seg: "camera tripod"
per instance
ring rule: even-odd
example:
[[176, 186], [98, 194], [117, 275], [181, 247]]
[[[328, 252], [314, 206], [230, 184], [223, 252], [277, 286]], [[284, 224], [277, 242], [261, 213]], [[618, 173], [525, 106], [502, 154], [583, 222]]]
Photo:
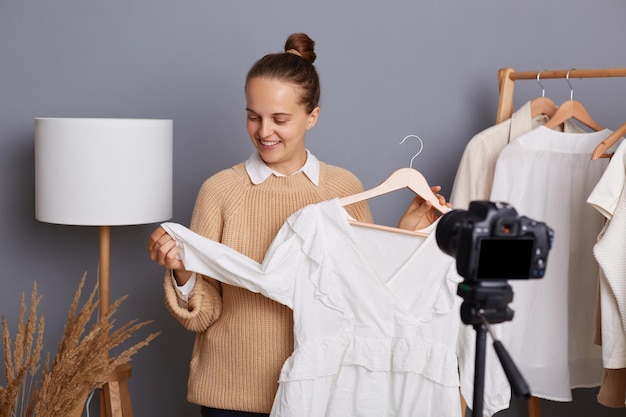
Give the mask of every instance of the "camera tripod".
[[495, 280], [487, 282], [483, 281], [469, 283], [465, 281], [459, 284], [457, 294], [464, 299], [461, 308], [461, 318], [464, 324], [472, 325], [476, 331], [474, 380], [472, 417], [482, 417], [483, 413], [486, 353], [486, 339], [488, 330], [494, 341], [493, 346], [513, 391], [516, 396], [522, 398], [528, 398], [530, 394], [529, 387], [503, 345], [491, 331], [490, 324], [494, 324], [512, 320], [514, 313], [507, 305], [513, 298], [512, 288], [503, 280]]

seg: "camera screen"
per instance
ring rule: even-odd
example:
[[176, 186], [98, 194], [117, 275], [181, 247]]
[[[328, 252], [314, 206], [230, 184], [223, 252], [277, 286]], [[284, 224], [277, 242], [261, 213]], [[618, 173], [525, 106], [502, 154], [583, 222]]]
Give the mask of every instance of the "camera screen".
[[476, 279], [522, 279], [530, 277], [531, 258], [533, 243], [533, 239], [480, 239], [479, 259]]

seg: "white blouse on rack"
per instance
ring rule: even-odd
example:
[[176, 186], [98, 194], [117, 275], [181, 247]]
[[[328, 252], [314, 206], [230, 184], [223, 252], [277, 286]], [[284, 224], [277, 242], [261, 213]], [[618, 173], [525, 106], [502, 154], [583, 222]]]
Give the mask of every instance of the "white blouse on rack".
[[510, 203], [522, 215], [547, 223], [555, 232], [553, 249], [549, 253], [545, 277], [537, 280], [510, 280], [515, 295], [511, 306], [515, 312], [513, 321], [502, 326], [503, 334], [502, 339], [528, 382], [533, 396], [558, 401], [572, 401], [571, 388], [600, 386], [602, 372], [601, 349], [593, 343], [594, 316], [598, 274], [598, 265], [591, 250], [602, 227], [602, 216], [586, 203], [586, 199], [606, 168], [606, 161], [591, 161], [591, 154], [597, 144], [610, 134], [610, 130], [587, 133], [562, 133], [541, 126], [519, 137], [502, 150], [497, 162], [491, 199]]

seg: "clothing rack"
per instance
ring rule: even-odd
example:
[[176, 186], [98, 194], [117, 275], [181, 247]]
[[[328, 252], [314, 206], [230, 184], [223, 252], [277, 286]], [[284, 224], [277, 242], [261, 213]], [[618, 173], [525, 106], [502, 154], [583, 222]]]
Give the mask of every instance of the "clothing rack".
[[[499, 123], [510, 118], [514, 111], [513, 95], [514, 91], [514, 84], [516, 80], [530, 80], [564, 78], [595, 78], [626, 77], [626, 68], [584, 69], [554, 70], [532, 71], [524, 71], [520, 72], [516, 71], [512, 68], [502, 68], [498, 70], [498, 80], [500, 93], [496, 118], [496, 123]], [[529, 417], [541, 417], [540, 399], [531, 395], [528, 401], [528, 413]]]
[[496, 122], [499, 123], [510, 118], [514, 110], [513, 100], [514, 84], [515, 80], [537, 80], [537, 78], [543, 79], [566, 78], [569, 73], [569, 78], [596, 78], [619, 77], [626, 77], [626, 68], [587, 69], [528, 71], [518, 72], [511, 68], [501, 68], [498, 72], [498, 79], [500, 92]]

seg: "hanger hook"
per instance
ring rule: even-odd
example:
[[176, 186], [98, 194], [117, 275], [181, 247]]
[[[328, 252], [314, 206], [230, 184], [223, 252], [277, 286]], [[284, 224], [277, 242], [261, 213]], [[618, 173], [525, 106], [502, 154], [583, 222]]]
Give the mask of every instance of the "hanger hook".
[[541, 70], [537, 75], [537, 79], [536, 77], [537, 82], [541, 88], [542, 90], [542, 97], [545, 97], [545, 88], [541, 82], [540, 83], [540, 78], [541, 74], [546, 70]]
[[573, 89], [572, 85], [569, 80], [569, 76], [571, 71], [575, 69], [576, 68], [569, 69], [566, 75], [566, 80], [570, 88], [570, 100], [573, 100]]
[[412, 168], [413, 161], [422, 151], [424, 146], [422, 141], [421, 138], [416, 135], [412, 134], [405, 136], [404, 139], [398, 144], [403, 144], [407, 138], [411, 137], [417, 139], [419, 142], [420, 147], [417, 153], [411, 158], [409, 167]]

